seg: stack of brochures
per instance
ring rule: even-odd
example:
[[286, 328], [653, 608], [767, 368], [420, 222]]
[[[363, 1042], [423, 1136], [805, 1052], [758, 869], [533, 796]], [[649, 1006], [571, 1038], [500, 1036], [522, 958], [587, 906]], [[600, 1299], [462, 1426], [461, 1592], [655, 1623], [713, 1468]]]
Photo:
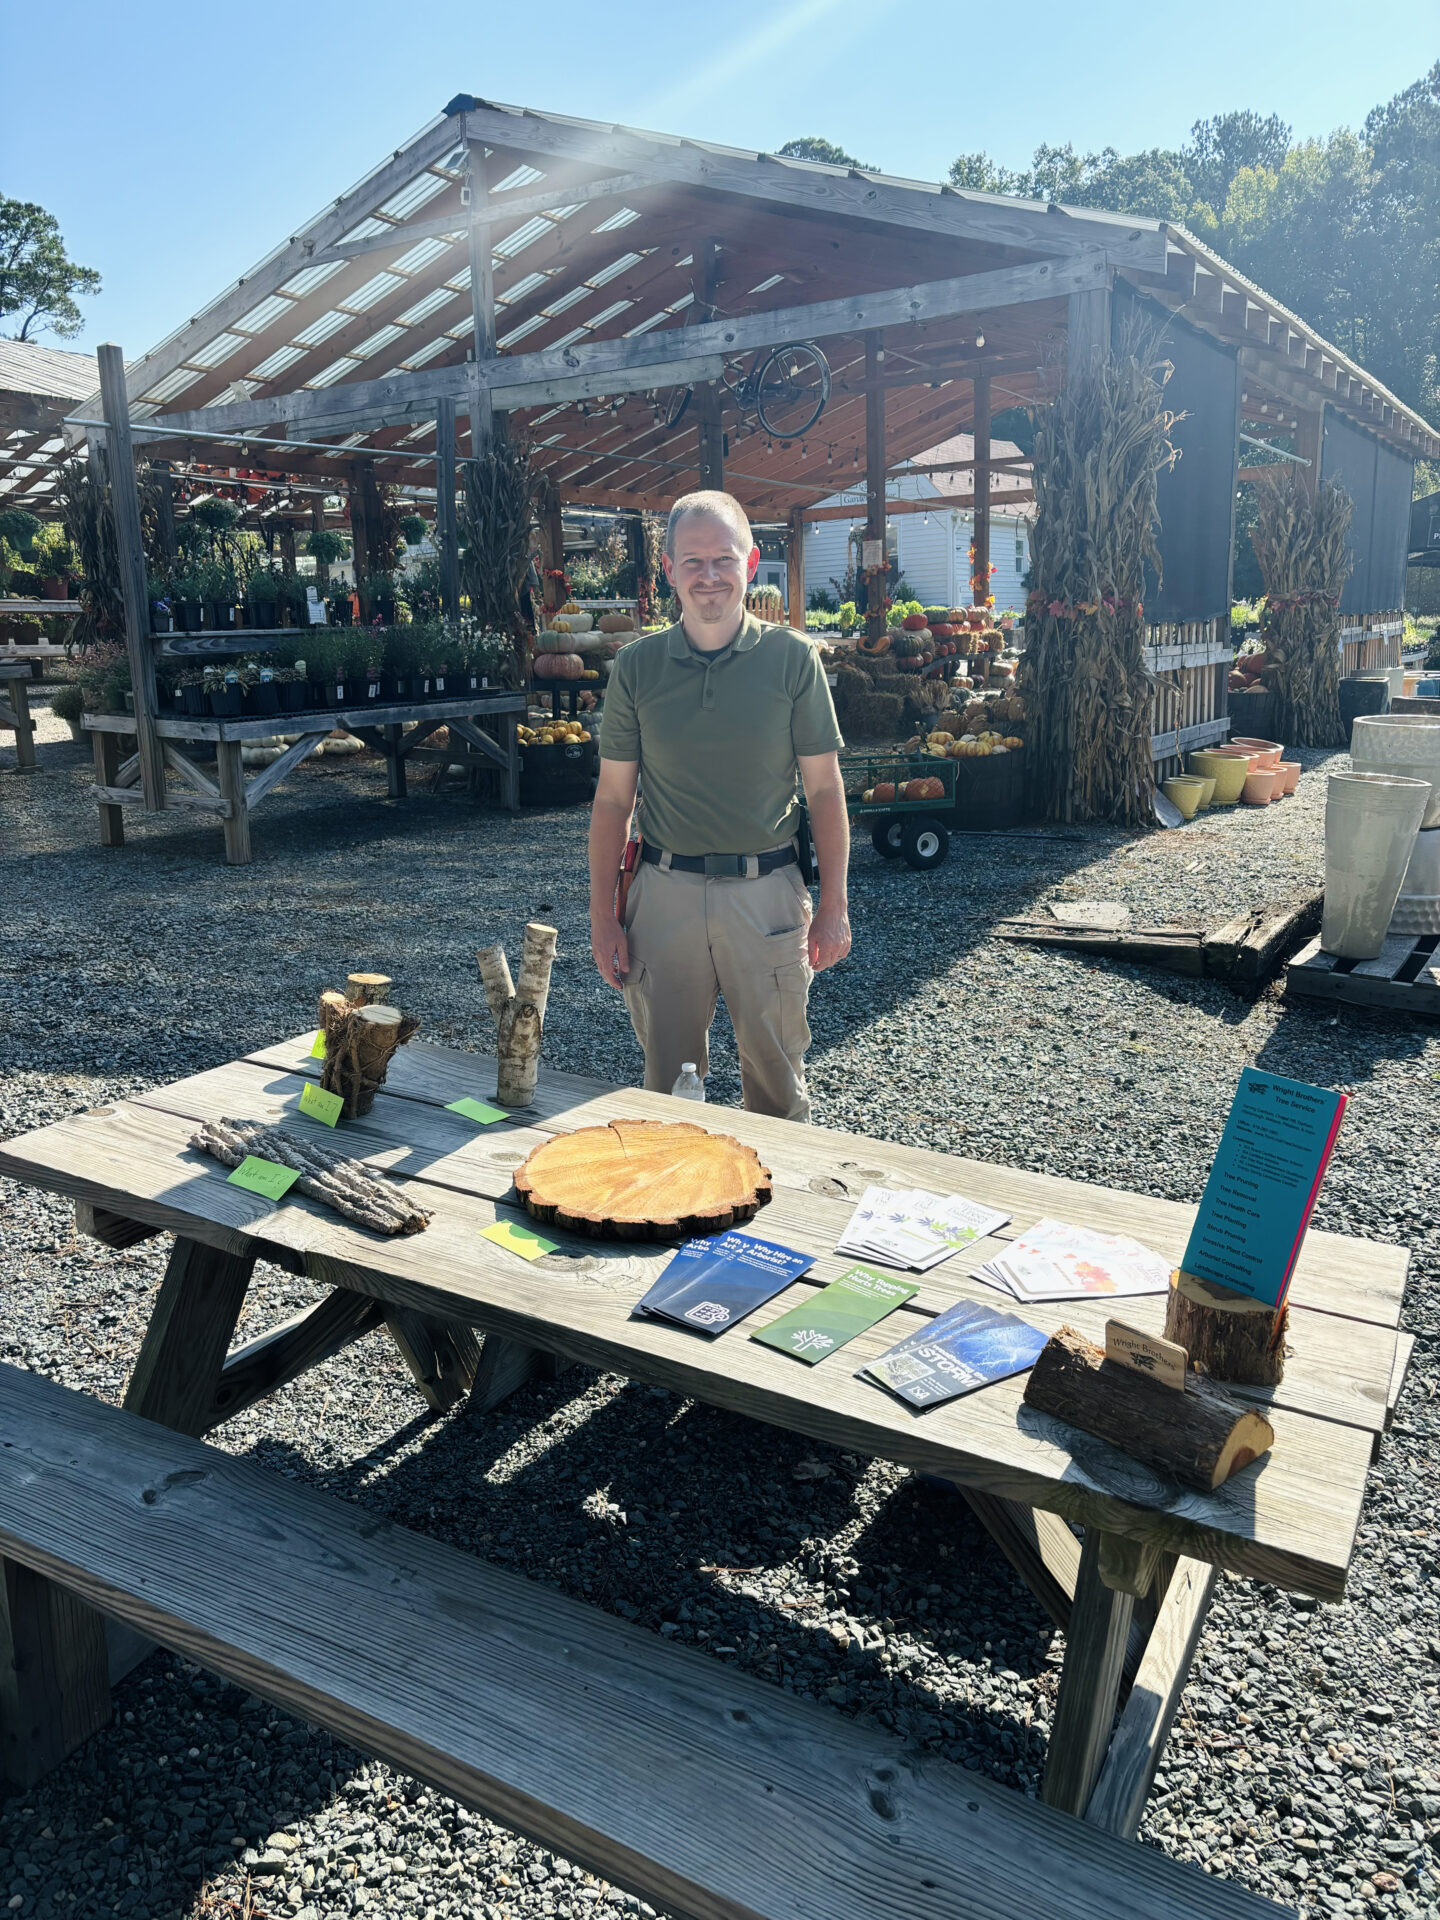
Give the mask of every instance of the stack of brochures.
[[667, 1320], [712, 1339], [787, 1287], [813, 1264], [813, 1256], [736, 1231], [728, 1232], [687, 1241], [675, 1253], [662, 1274], [633, 1310], [638, 1317]]
[[868, 1187], [836, 1247], [837, 1252], [871, 1257], [889, 1265], [924, 1272], [952, 1256], [957, 1250], [1003, 1226], [1010, 1215], [954, 1195], [942, 1196], [927, 1191]]
[[1172, 1264], [1134, 1239], [1042, 1219], [972, 1274], [1022, 1302], [1061, 1301], [1090, 1297], [1115, 1298], [1166, 1292]]
[[1046, 1335], [1012, 1315], [978, 1303], [960, 1302], [935, 1317], [860, 1370], [860, 1374], [877, 1382], [917, 1409], [939, 1404], [1030, 1368], [1046, 1344]]

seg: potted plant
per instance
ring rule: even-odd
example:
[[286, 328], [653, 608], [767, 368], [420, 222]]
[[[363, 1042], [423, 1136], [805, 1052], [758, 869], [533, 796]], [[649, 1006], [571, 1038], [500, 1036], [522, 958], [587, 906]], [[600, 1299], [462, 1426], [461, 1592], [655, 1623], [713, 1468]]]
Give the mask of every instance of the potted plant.
[[239, 718], [244, 712], [244, 688], [239, 670], [234, 667], [226, 668], [212, 667], [205, 669], [205, 687], [210, 714], [218, 718]]
[[279, 688], [275, 683], [273, 667], [250, 660], [244, 663], [240, 671], [241, 684], [244, 688], [246, 711], [257, 716], [278, 713], [281, 705]]
[[254, 628], [264, 630], [272, 629], [278, 625], [277, 609], [280, 597], [280, 581], [268, 566], [260, 565], [251, 575], [247, 583], [245, 596], [248, 622]]
[[73, 741], [82, 744], [87, 736], [80, 723], [85, 709], [85, 694], [78, 681], [66, 681], [56, 688], [50, 703], [52, 713], [67, 723]]
[[381, 665], [384, 641], [383, 630], [378, 628], [358, 627], [346, 634], [341, 643], [341, 658], [345, 681], [345, 703], [354, 706], [370, 703], [378, 704], [381, 698], [382, 680]]
[[16, 598], [35, 597], [39, 591], [39, 577], [31, 568], [36, 539], [42, 524], [37, 516], [24, 508], [11, 508], [0, 512], [0, 539], [13, 551], [8, 592]]
[[357, 582], [363, 618], [369, 623], [392, 626], [396, 620], [396, 585], [393, 576], [383, 571], [366, 576]]
[[317, 707], [337, 708], [346, 704], [346, 665], [344, 653], [346, 636], [317, 626], [310, 631], [306, 643], [307, 678], [311, 704]]
[[383, 631], [382, 699], [404, 702], [415, 697], [413, 689], [418, 676], [418, 658], [414, 644], [421, 629], [412, 624], [391, 626]]
[[186, 716], [197, 717], [205, 715], [208, 710], [205, 685], [205, 669], [198, 667], [187, 667], [176, 674], [174, 683], [177, 705]]
[[402, 516], [399, 523], [401, 532], [408, 547], [418, 547], [429, 532], [429, 524], [420, 513], [411, 513]]
[[319, 528], [311, 532], [306, 541], [306, 551], [316, 562], [317, 583], [322, 589], [329, 584], [329, 567], [344, 558], [348, 551], [348, 540], [338, 530]]
[[201, 631], [204, 619], [203, 598], [203, 581], [197, 567], [187, 566], [178, 567], [172, 575], [169, 587], [169, 600], [175, 627], [179, 632], [194, 633]]
[[233, 567], [228, 560], [216, 557], [203, 561], [198, 569], [201, 597], [208, 626], [214, 631], [231, 631], [236, 624], [237, 583]]

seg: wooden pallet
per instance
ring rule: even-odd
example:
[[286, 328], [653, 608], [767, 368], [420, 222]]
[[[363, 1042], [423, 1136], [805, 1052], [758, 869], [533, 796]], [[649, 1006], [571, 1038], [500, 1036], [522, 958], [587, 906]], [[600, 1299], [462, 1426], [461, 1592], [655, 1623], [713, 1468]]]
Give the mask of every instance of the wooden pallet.
[[1286, 981], [1287, 994], [1377, 1009], [1440, 1017], [1440, 935], [1400, 935], [1388, 937], [1377, 959], [1366, 961], [1345, 960], [1321, 951], [1318, 936], [1308, 943], [1288, 965]]

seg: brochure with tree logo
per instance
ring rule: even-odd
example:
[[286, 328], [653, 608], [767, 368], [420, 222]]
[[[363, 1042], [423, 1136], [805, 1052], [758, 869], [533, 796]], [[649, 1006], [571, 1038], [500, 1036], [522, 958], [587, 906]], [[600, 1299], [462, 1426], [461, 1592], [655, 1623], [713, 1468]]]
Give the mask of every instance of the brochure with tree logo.
[[1347, 1104], [1346, 1095], [1246, 1067], [1240, 1081], [1183, 1259], [1183, 1269], [1199, 1278], [1282, 1308], [1294, 1269]]
[[858, 1377], [871, 1378], [917, 1409], [939, 1404], [1030, 1368], [1046, 1344], [1046, 1335], [1014, 1316], [977, 1303], [958, 1302], [859, 1371]]
[[784, 1289], [813, 1263], [812, 1256], [735, 1231], [685, 1241], [635, 1310], [636, 1316], [663, 1319], [713, 1338]]
[[867, 1188], [836, 1246], [836, 1252], [865, 1255], [922, 1272], [949, 1258], [959, 1248], [1004, 1226], [1010, 1215], [956, 1195], [941, 1196], [923, 1189]]
[[913, 1284], [897, 1281], [859, 1264], [752, 1336], [753, 1340], [776, 1347], [812, 1366], [914, 1296], [917, 1289]]

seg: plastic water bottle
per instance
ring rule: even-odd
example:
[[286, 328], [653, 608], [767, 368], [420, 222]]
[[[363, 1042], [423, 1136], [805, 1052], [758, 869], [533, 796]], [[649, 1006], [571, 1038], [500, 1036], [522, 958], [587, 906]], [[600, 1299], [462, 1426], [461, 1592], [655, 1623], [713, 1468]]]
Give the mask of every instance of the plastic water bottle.
[[682, 1063], [682, 1069], [671, 1090], [673, 1097], [704, 1103], [706, 1098], [703, 1081], [697, 1071], [695, 1062]]

